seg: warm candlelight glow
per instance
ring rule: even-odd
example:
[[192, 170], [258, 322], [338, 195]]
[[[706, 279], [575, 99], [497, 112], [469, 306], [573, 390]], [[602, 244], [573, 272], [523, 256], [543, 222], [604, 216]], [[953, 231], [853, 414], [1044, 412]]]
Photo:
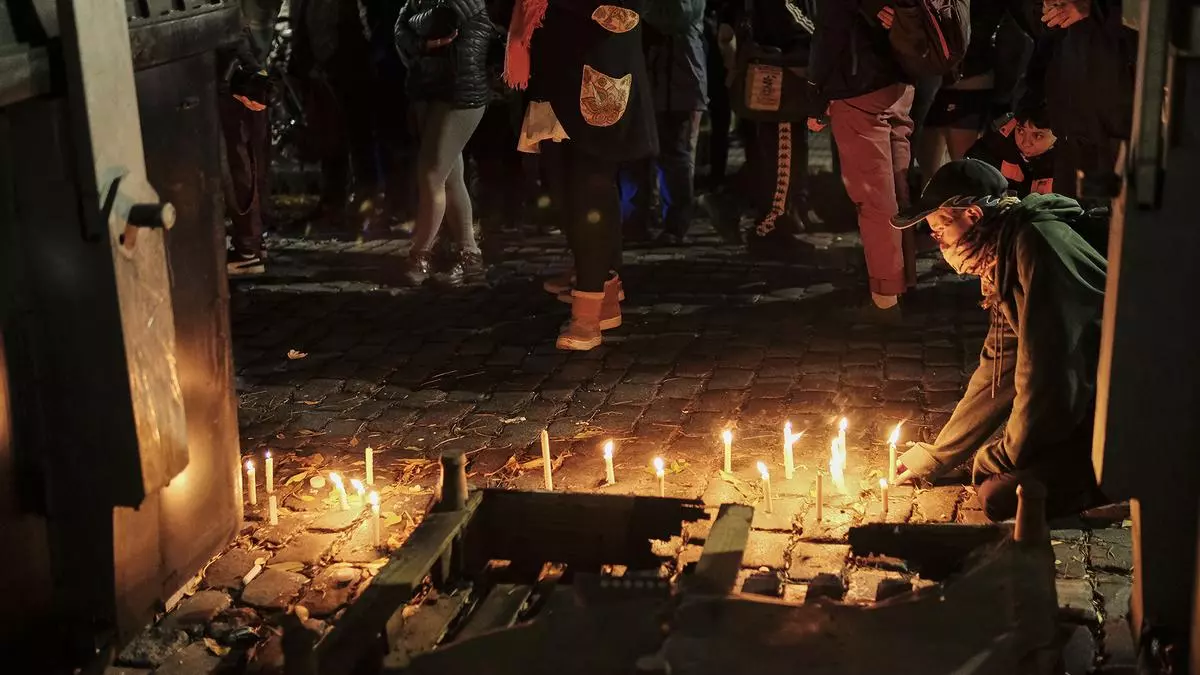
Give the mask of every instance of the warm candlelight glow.
[[360, 481], [356, 479], [351, 479], [351, 486], [353, 487], [357, 494], [361, 495], [365, 493], [365, 489], [364, 484]]
[[374, 479], [374, 451], [372, 447], [367, 447], [365, 451], [365, 471], [366, 483], [373, 486], [375, 482]]
[[785, 423], [784, 432], [784, 476], [786, 480], [792, 480], [794, 476], [794, 444], [803, 434], [793, 434], [790, 421]]
[[888, 441], [890, 445], [894, 446], [898, 444], [901, 427], [903, 422], [897, 424], [890, 437]]
[[888, 485], [888, 481], [885, 479], [880, 479], [879, 484], [880, 482], [880, 488], [883, 489], [887, 489]]
[[724, 446], [724, 471], [728, 473], [732, 473], [732, 457], [731, 453], [733, 437], [733, 432], [729, 429], [725, 429], [722, 435]]
[[839, 438], [835, 438], [832, 443], [831, 448], [831, 455], [829, 465], [831, 478], [835, 488], [839, 491], [844, 493], [846, 490], [844, 470], [846, 466], [846, 451]]
[[380, 547], [381, 539], [381, 530], [380, 515], [379, 496], [376, 491], [371, 491], [368, 498], [372, 509], [371, 528], [373, 543], [376, 548]]
[[253, 460], [247, 460], [245, 467], [247, 476], [248, 486], [249, 503], [252, 505], [257, 505], [257, 485], [255, 467]]
[[656, 475], [660, 478], [665, 477], [665, 467], [663, 458], [657, 457], [653, 459], [653, 464], [655, 468]]
[[612, 440], [605, 443], [603, 451], [606, 475], [606, 482], [610, 485], [615, 484], [615, 475], [613, 463], [613, 459], [614, 449]]
[[334, 484], [336, 489], [344, 489], [343, 480], [339, 473], [333, 472], [329, 474], [330, 481]]
[[246, 465], [246, 471], [249, 473], [253, 473], [255, 470], [255, 466], [253, 460], [247, 460]]
[[888, 445], [889, 455], [888, 478], [890, 482], [895, 483], [897, 479], [897, 444], [899, 440], [900, 430], [903, 422], [899, 422], [889, 438]]
[[880, 486], [881, 494], [882, 512], [883, 518], [886, 520], [889, 508], [889, 498], [888, 481], [884, 479], [880, 479]]
[[764, 462], [758, 461], [757, 467], [762, 479], [765, 501], [765, 509], [767, 513], [772, 513], [772, 502], [773, 502], [770, 478], [767, 466]]
[[843, 417], [839, 424], [839, 433], [844, 434], [848, 427], [848, 418]]
[[761, 477], [765, 480], [769, 478], [769, 472], [767, 466], [764, 462], [759, 461], [757, 464], [757, 467]]
[[273, 493], [274, 479], [274, 463], [271, 453], [268, 449], [265, 453], [265, 489], [268, 494]]
[[379, 507], [379, 496], [377, 492], [373, 491], [368, 495], [369, 502], [373, 509], [377, 510]]
[[603, 450], [605, 459], [611, 460], [613, 457], [613, 445], [612, 441], [608, 441], [605, 445]]
[[334, 484], [337, 494], [341, 503], [342, 510], [348, 510], [350, 509], [348, 497], [342, 477], [338, 473], [334, 472], [329, 474], [330, 481]]

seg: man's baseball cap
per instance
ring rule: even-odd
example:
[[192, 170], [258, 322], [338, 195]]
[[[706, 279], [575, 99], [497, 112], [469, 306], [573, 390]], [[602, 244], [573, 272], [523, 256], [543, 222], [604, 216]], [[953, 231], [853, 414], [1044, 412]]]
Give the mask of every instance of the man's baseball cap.
[[929, 215], [943, 206], [960, 205], [966, 207], [982, 198], [997, 198], [1005, 195], [1008, 190], [1008, 181], [999, 170], [987, 163], [972, 158], [950, 162], [938, 170], [924, 188], [920, 197], [912, 206], [891, 219], [892, 226], [897, 229], [906, 229], [920, 223]]

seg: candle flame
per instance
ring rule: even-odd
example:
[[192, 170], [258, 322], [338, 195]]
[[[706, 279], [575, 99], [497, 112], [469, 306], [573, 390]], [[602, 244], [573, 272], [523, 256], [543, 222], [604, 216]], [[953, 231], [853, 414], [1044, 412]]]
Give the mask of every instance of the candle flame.
[[329, 478], [331, 482], [335, 484], [339, 489], [343, 487], [343, 480], [339, 473], [334, 472], [329, 474]]
[[724, 441], [727, 445], [732, 443], [733, 437], [732, 430], [726, 429], [722, 435]]
[[653, 461], [657, 477], [663, 478], [665, 474], [665, 469], [664, 460], [660, 457], [656, 457]]
[[357, 479], [352, 479], [351, 484], [355, 491], [360, 495], [364, 494], [365, 488], [362, 482]]
[[784, 427], [785, 435], [790, 436], [792, 432], [792, 425], [790, 421], [786, 421]]
[[846, 451], [840, 444], [839, 439], [835, 438], [832, 443], [831, 450], [831, 455], [829, 465], [831, 479], [838, 490], [844, 493], [846, 489], [844, 471], [846, 464]]
[[271, 453], [268, 449], [265, 453], [265, 458], [267, 459], [271, 459]]
[[843, 417], [839, 424], [839, 432], [843, 433], [847, 430], [848, 426], [848, 418]]
[[245, 464], [247, 472], [252, 472], [255, 470], [255, 466], [253, 460], [247, 460], [246, 465]]
[[891, 435], [889, 439], [889, 444], [893, 446], [898, 444], [901, 427], [904, 422], [899, 422], [896, 426]]
[[603, 451], [605, 459], [612, 459], [614, 450], [613, 449], [613, 441], [608, 441], [605, 445]]
[[879, 483], [881, 489], [887, 489], [888, 485], [888, 483], [886, 479], [880, 479]]
[[769, 479], [769, 474], [768, 469], [765, 463], [761, 461], [757, 462], [757, 467], [763, 480]]
[[368, 500], [372, 507], [378, 507], [380, 501], [378, 492], [374, 491], [371, 491], [368, 496]]

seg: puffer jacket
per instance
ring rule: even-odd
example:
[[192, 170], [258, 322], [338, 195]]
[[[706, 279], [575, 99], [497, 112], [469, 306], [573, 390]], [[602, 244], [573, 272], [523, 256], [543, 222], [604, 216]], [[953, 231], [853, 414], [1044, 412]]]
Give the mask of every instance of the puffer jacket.
[[[491, 97], [488, 69], [488, 55], [492, 41], [499, 37], [499, 31], [491, 21], [484, 0], [408, 0], [396, 21], [395, 34], [397, 48], [408, 69], [406, 88], [411, 101], [443, 101], [459, 108], [476, 108], [486, 106]], [[448, 45], [431, 50], [426, 48], [427, 41], [448, 36], [458, 31], [457, 37]]]
[[679, 112], [702, 111], [707, 108], [707, 68], [704, 35], [704, 18], [705, 6], [703, 0], [673, 0], [669, 2], [651, 2], [645, 13], [644, 38], [647, 66], [657, 112]]

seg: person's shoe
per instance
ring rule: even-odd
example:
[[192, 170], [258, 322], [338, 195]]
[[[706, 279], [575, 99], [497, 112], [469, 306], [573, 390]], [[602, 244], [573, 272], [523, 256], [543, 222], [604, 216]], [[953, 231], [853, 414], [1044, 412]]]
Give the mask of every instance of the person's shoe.
[[697, 201], [698, 205], [709, 214], [710, 221], [715, 231], [729, 244], [739, 244], [743, 243], [740, 225], [741, 217], [733, 202], [724, 193], [711, 193], [700, 196]]
[[265, 273], [265, 263], [262, 256], [256, 254], [246, 253], [242, 253], [235, 250], [229, 250], [227, 258], [227, 275], [231, 277], [238, 276], [260, 275]]
[[[573, 300], [572, 293], [574, 288], [571, 288], [557, 295], [557, 299], [564, 304], [572, 304]], [[614, 277], [616, 287], [619, 301], [624, 301], [626, 298], [623, 288], [623, 284], [619, 277]], [[606, 289], [608, 288], [608, 284], [614, 282], [611, 279], [610, 282], [606, 282]]]
[[623, 288], [619, 276], [614, 276], [605, 283], [604, 290], [604, 297], [600, 312], [599, 323], [600, 330], [609, 330], [622, 326], [622, 319], [620, 303], [624, 298]]
[[432, 264], [433, 256], [431, 251], [412, 251], [405, 264], [403, 275], [404, 282], [410, 286], [419, 286], [424, 284], [430, 277], [432, 273]]
[[445, 283], [456, 286], [466, 283], [478, 283], [486, 280], [486, 268], [480, 251], [462, 251], [455, 262], [450, 266], [445, 275]]
[[751, 229], [746, 236], [747, 251], [753, 257], [768, 260], [774, 260], [786, 262], [794, 262], [800, 257], [815, 250], [814, 246], [794, 235], [785, 233], [777, 229], [765, 235], [759, 235], [756, 229]]
[[572, 292], [573, 297], [571, 320], [556, 341], [557, 348], [562, 350], [579, 351], [587, 351], [593, 349], [602, 343], [600, 316], [606, 293], [590, 293], [577, 290]]
[[899, 303], [887, 309], [880, 308], [873, 302], [868, 302], [863, 305], [845, 310], [839, 313], [839, 317], [843, 322], [854, 325], [897, 326], [903, 324], [903, 314]]
[[572, 289], [575, 282], [574, 270], [570, 269], [558, 275], [547, 278], [543, 283], [543, 290], [554, 295], [569, 294]]

